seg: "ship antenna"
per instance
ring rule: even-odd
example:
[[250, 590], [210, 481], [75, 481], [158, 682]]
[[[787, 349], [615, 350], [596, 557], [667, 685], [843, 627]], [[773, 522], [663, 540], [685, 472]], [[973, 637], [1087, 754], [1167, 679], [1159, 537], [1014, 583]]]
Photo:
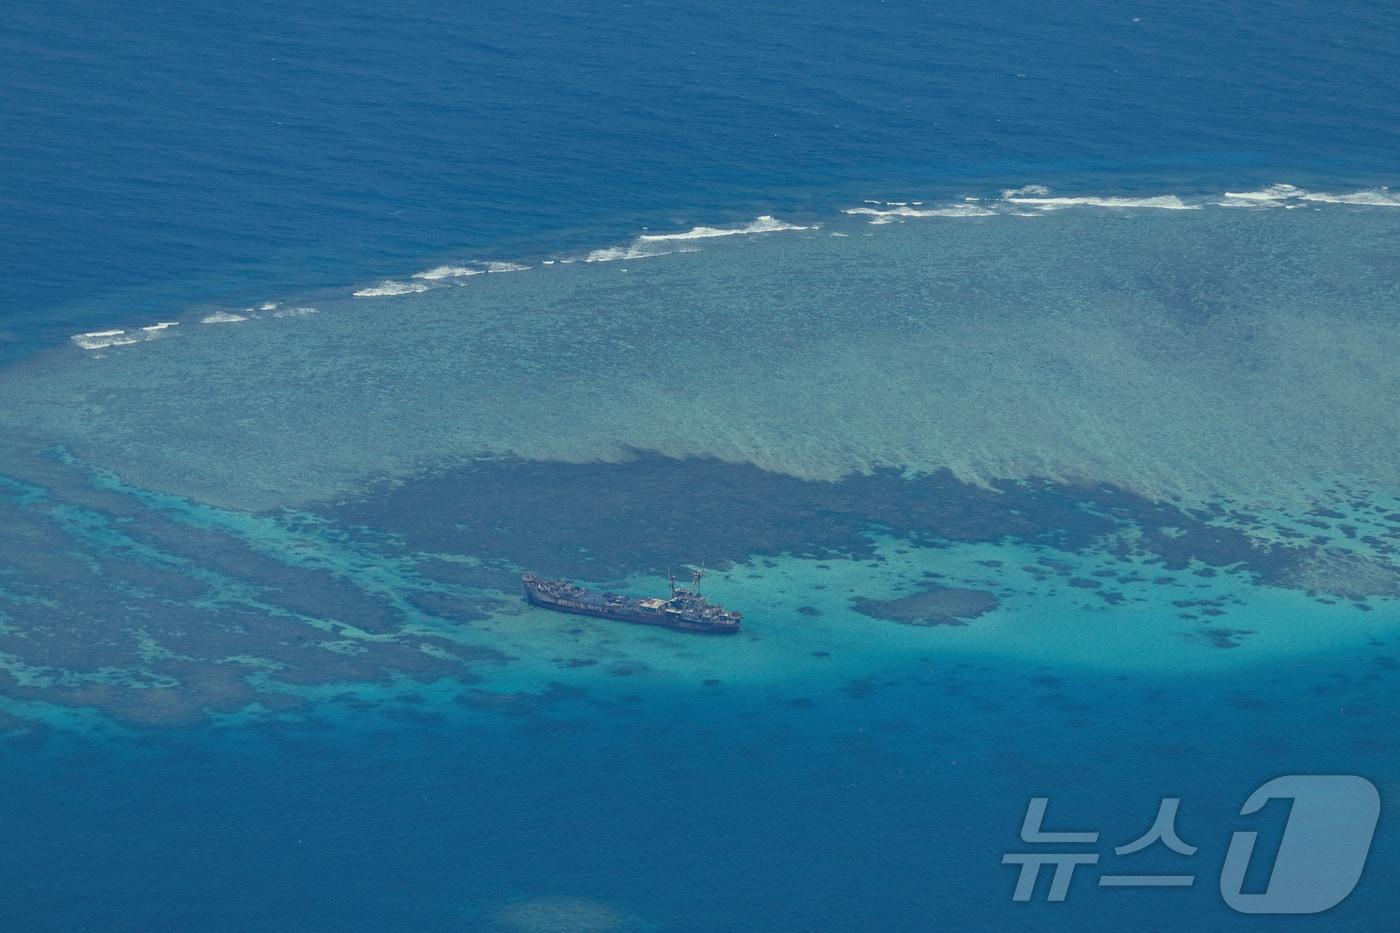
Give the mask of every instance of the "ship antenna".
[[676, 594], [675, 577], [673, 572], [668, 568], [668, 579], [670, 586], [671, 599], [675, 599]]

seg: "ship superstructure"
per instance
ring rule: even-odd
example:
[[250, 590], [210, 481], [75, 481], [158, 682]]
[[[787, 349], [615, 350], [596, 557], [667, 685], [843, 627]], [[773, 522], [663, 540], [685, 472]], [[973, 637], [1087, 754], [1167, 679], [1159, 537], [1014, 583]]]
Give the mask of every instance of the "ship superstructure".
[[711, 603], [700, 593], [699, 584], [704, 572], [695, 570], [690, 587], [677, 586], [674, 575], [669, 574], [670, 599], [634, 597], [610, 592], [592, 591], [563, 580], [544, 580], [532, 574], [522, 575], [522, 582], [527, 600], [534, 605], [559, 611], [659, 626], [693, 632], [728, 634], [740, 632], [742, 615]]

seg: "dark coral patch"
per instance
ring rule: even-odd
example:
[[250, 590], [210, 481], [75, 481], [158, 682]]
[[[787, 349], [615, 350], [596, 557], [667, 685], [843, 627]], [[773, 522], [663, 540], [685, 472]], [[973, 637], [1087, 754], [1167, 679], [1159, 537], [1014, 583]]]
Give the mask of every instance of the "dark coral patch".
[[890, 600], [878, 600], [856, 596], [852, 601], [853, 608], [862, 615], [913, 626], [960, 626], [996, 608], [999, 603], [995, 596], [985, 591], [953, 587], [934, 587], [909, 596]]
[[1251, 635], [1256, 634], [1256, 630], [1221, 628], [1204, 628], [1196, 631], [1185, 633], [1185, 637], [1190, 640], [1205, 642], [1213, 647], [1228, 649], [1240, 647], [1243, 639]]
[[[826, 561], [835, 558], [870, 560], [878, 556], [868, 532], [875, 527], [923, 546], [1016, 539], [1076, 553], [1108, 545], [1116, 557], [1147, 557], [1178, 571], [1196, 563], [1216, 567], [1242, 567], [1268, 583], [1291, 578], [1301, 556], [1298, 549], [1263, 543], [1243, 531], [1209, 523], [1227, 514], [1190, 511], [1110, 486], [1080, 486], [1040, 480], [999, 481], [990, 488], [964, 483], [945, 471], [913, 478], [892, 469], [851, 476], [836, 482], [816, 482], [708, 458], [676, 459], [640, 452], [626, 462], [573, 464], [493, 458], [480, 460], [407, 480], [381, 483], [355, 499], [323, 504], [317, 512], [350, 526], [367, 526], [398, 535], [413, 549], [431, 553], [470, 553], [544, 572], [588, 580], [615, 580], [643, 572], [659, 574], [698, 558], [717, 566], [786, 554]], [[1045, 558], [1035, 572], [1069, 575], [1070, 564]], [[1112, 535], [1127, 524], [1142, 530], [1130, 545]], [[707, 508], [676, 513], [676, 501], [704, 501]]]

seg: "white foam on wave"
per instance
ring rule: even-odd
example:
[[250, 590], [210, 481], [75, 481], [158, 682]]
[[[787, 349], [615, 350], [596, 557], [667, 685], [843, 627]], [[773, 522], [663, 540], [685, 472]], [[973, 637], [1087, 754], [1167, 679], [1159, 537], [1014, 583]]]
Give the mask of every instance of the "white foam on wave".
[[486, 270], [458, 265], [441, 265], [434, 268], [413, 274], [412, 278], [421, 280], [436, 281], [453, 278], [458, 278], [484, 274]]
[[278, 302], [269, 301], [263, 303], [256, 308], [256, 310], [265, 312], [276, 310], [279, 306]]
[[1214, 203], [1222, 207], [1262, 209], [1267, 208], [1297, 208], [1309, 203], [1320, 203], [1388, 207], [1400, 207], [1400, 192], [1394, 192], [1385, 187], [1342, 193], [1314, 192], [1289, 184], [1275, 184], [1259, 190], [1240, 192], [1226, 192], [1222, 200]]
[[1002, 190], [999, 201], [990, 202], [974, 197], [965, 197], [962, 204], [925, 209], [919, 201], [899, 202], [864, 199], [864, 206], [843, 209], [843, 214], [869, 217], [871, 224], [887, 224], [904, 218], [925, 217], [976, 217], [997, 214], [1009, 216], [1040, 216], [1045, 212], [1074, 207], [1093, 207], [1109, 209], [1128, 209], [1199, 210], [1206, 206], [1255, 209], [1297, 209], [1313, 204], [1334, 204], [1383, 207], [1400, 207], [1400, 193], [1384, 186], [1358, 191], [1338, 193], [1310, 191], [1294, 185], [1281, 183], [1250, 191], [1228, 191], [1218, 196], [1184, 197], [1172, 194], [1143, 196], [1099, 195], [1056, 196], [1044, 185], [1034, 184]]
[[698, 226], [684, 232], [661, 234], [643, 234], [638, 237], [639, 241], [648, 242], [700, 239], [736, 235], [808, 230], [813, 227], [792, 224], [778, 219], [770, 215], [762, 215], [749, 223], [738, 227], [716, 227]]
[[[584, 262], [592, 263], [651, 258], [679, 253], [699, 251], [696, 247], [669, 249], [662, 248], [642, 242], [638, 240], [629, 245], [610, 247], [591, 251], [582, 258]], [[568, 263], [574, 260], [561, 260]]]
[[229, 312], [219, 311], [206, 316], [201, 319], [200, 323], [205, 324], [215, 324], [243, 322], [249, 320], [246, 316]]
[[99, 350], [111, 347], [131, 345], [159, 338], [167, 329], [178, 326], [178, 322], [160, 322], [132, 330], [122, 329], [113, 329], [76, 334], [69, 339], [79, 347], [89, 350]]
[[1400, 193], [1390, 191], [1388, 187], [1341, 194], [1334, 194], [1302, 191], [1298, 196], [1301, 200], [1309, 201], [1344, 204], [1371, 206], [1400, 207]]
[[934, 208], [924, 208], [903, 204], [894, 204], [885, 208], [867, 207], [849, 208], [842, 211], [848, 215], [870, 216], [875, 224], [888, 223], [897, 218], [951, 217], [960, 218], [994, 216], [997, 212], [974, 202]]
[[1033, 207], [1039, 210], [1053, 210], [1074, 207], [1095, 207], [1119, 209], [1140, 208], [1179, 210], [1195, 210], [1200, 208], [1200, 204], [1189, 204], [1176, 195], [1165, 195], [1142, 197], [1102, 196], [1083, 196], [1061, 197], [1051, 196], [1049, 188], [1039, 185], [1031, 185], [1016, 189], [1009, 189], [1002, 192], [1002, 198], [1006, 203]]
[[318, 308], [306, 306], [301, 306], [284, 309], [273, 312], [273, 318], [301, 317], [320, 313]]
[[70, 339], [77, 345], [85, 349], [94, 350], [138, 342], [141, 338], [129, 335], [125, 330], [106, 330], [73, 335]]
[[960, 203], [929, 207], [920, 201], [896, 202], [865, 199], [864, 206], [846, 208], [841, 212], [847, 215], [869, 217], [872, 225], [883, 225], [905, 219], [934, 217], [967, 218], [995, 216], [1041, 216], [1044, 212], [1073, 207], [1093, 207], [1113, 209], [1143, 208], [1177, 210], [1198, 210], [1202, 204], [1190, 202], [1176, 195], [1160, 195], [1135, 197], [1100, 195], [1056, 196], [1044, 185], [1033, 184], [1003, 190], [999, 200], [986, 200], [973, 196], [964, 197]]
[[395, 280], [385, 280], [376, 286], [366, 287], [353, 292], [353, 296], [359, 298], [368, 298], [398, 296], [423, 292], [428, 290], [431, 286], [418, 282], [407, 282]]
[[490, 273], [525, 271], [531, 267], [519, 263], [499, 261], [479, 261], [470, 265], [446, 264], [412, 274], [413, 279], [436, 283], [446, 282], [446, 280], [459, 279]]
[[1287, 200], [1296, 196], [1301, 191], [1296, 186], [1285, 184], [1276, 184], [1256, 191], [1240, 192], [1225, 192], [1223, 201], [1216, 202], [1217, 206], [1230, 207], [1281, 207]]

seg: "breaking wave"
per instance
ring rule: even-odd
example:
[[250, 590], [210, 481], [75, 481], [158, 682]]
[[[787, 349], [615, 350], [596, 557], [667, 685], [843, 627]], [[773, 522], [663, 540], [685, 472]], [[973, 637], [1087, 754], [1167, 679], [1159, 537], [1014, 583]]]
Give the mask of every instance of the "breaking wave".
[[1387, 207], [1400, 207], [1400, 194], [1386, 187], [1343, 193], [1312, 192], [1290, 184], [1275, 184], [1259, 190], [1242, 192], [1226, 192], [1221, 200], [1214, 202], [1217, 206], [1252, 208], [1256, 209], [1301, 207], [1305, 203], [1319, 203]]
[[684, 232], [657, 234], [642, 234], [637, 239], [641, 242], [651, 242], [700, 239], [749, 234], [808, 230], [814, 228], [784, 222], [770, 215], [762, 215], [745, 225], [734, 227], [716, 227], [698, 226]]
[[412, 275], [413, 279], [436, 282], [453, 279], [460, 279], [483, 274], [529, 270], [529, 266], [513, 262], [491, 261], [483, 261], [468, 265], [441, 265]]
[[200, 323], [205, 324], [214, 324], [243, 322], [249, 320], [246, 316], [229, 312], [219, 311], [206, 316], [201, 319]]
[[484, 274], [486, 270], [464, 266], [442, 265], [431, 269], [416, 273], [411, 278], [430, 281], [437, 281], [446, 279], [466, 277], [475, 275]]
[[744, 225], [729, 227], [698, 226], [684, 232], [666, 233], [647, 233], [639, 235], [630, 244], [596, 249], [582, 257], [583, 261], [591, 263], [652, 258], [671, 254], [698, 251], [698, 246], [666, 248], [661, 244], [739, 235], [811, 230], [815, 228], [786, 222], [769, 215], [763, 215]]
[[1070, 196], [1066, 197], [1052, 196], [1050, 189], [1042, 185], [1030, 185], [1019, 188], [1003, 190], [1001, 194], [1002, 201], [1009, 204], [1032, 207], [1042, 210], [1052, 210], [1070, 207], [1145, 208], [1179, 210], [1190, 210], [1199, 209], [1201, 205], [1188, 203], [1175, 195], [1165, 195], [1142, 197], [1104, 196]]
[[983, 217], [995, 215], [1036, 216], [1045, 212], [1073, 208], [1093, 208], [1117, 210], [1142, 209], [1193, 211], [1211, 207], [1264, 209], [1269, 208], [1299, 208], [1309, 205], [1330, 204], [1375, 207], [1400, 207], [1400, 193], [1386, 187], [1339, 193], [1310, 191], [1294, 185], [1281, 183], [1250, 191], [1227, 191], [1222, 194], [1189, 196], [1170, 194], [1139, 196], [1107, 195], [1056, 195], [1047, 186], [1035, 184], [1002, 190], [997, 198], [970, 198], [929, 208], [919, 201], [906, 202], [866, 200], [864, 206], [843, 209], [842, 214], [869, 217], [870, 224], [885, 224], [911, 218], [948, 217]]
[[159, 322], [152, 325], [143, 326], [135, 329], [112, 329], [88, 332], [73, 335], [70, 340], [79, 347], [89, 350], [99, 350], [111, 347], [135, 344], [159, 338], [168, 329], [178, 326], [178, 322]]
[[638, 242], [630, 245], [605, 248], [591, 251], [582, 260], [590, 263], [623, 260], [634, 260], [669, 255], [679, 252], [696, 252], [698, 248], [665, 249]]
[[843, 213], [849, 215], [863, 215], [872, 217], [871, 223], [888, 223], [894, 218], [947, 217], [983, 217], [996, 215], [997, 211], [976, 203], [967, 203], [935, 208], [924, 208], [907, 203], [891, 203], [881, 207], [864, 207], [844, 209]]
[[394, 280], [386, 280], [375, 286], [363, 288], [353, 292], [353, 296], [359, 298], [367, 298], [397, 296], [425, 292], [432, 286], [418, 282], [409, 282]]

